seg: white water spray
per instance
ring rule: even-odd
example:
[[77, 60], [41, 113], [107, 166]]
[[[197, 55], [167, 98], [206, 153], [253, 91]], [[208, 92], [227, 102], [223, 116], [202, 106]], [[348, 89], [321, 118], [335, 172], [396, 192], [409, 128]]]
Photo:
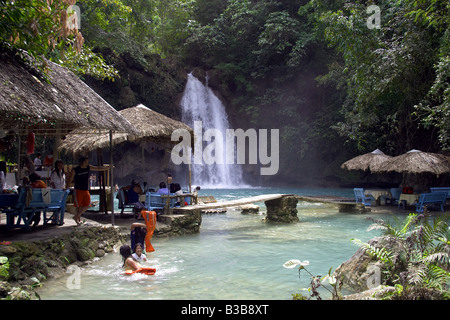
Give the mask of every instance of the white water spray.
[[[213, 129], [219, 130], [225, 138], [227, 129], [229, 129], [228, 117], [224, 106], [220, 100], [206, 84], [206, 86], [190, 73], [181, 102], [182, 114], [182, 121], [193, 128], [194, 126], [194, 121], [201, 121], [204, 130]], [[223, 164], [192, 164], [192, 184], [207, 188], [226, 188], [243, 187], [242, 174], [242, 167], [238, 164], [228, 164], [224, 159]]]

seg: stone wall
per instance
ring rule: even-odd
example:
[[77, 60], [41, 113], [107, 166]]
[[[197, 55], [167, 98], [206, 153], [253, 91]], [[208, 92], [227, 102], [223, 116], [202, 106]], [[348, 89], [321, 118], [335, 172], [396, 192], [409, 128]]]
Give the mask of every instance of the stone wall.
[[174, 208], [171, 215], [158, 215], [158, 222], [160, 222], [165, 226], [157, 229], [154, 234], [156, 236], [178, 236], [182, 235], [199, 233], [202, 220], [201, 210], [191, 210], [187, 213], [185, 212], [182, 214], [177, 212]]

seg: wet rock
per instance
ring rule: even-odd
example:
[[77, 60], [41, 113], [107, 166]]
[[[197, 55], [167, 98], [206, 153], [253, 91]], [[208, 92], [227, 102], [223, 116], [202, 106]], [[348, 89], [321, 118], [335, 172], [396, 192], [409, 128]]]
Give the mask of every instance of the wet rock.
[[[355, 292], [362, 292], [373, 288], [385, 282], [382, 271], [384, 267], [384, 265], [376, 259], [371, 257], [363, 250], [359, 248], [352, 257], [343, 263], [335, 270], [334, 274], [337, 278], [342, 279], [344, 286]], [[378, 248], [384, 247], [389, 251], [395, 251], [400, 252], [400, 250], [396, 250], [400, 245], [396, 238], [388, 236], [384, 237], [377, 237], [369, 241], [368, 243]], [[398, 262], [400, 268], [401, 259], [393, 259]]]
[[48, 274], [48, 267], [45, 261], [45, 258], [36, 256], [33, 256], [23, 259], [21, 268], [23, 272], [24, 272], [28, 275], [31, 276], [35, 275], [40, 277], [41, 278], [45, 278]]
[[349, 295], [343, 297], [343, 300], [377, 300], [381, 299], [386, 296], [386, 295], [394, 292], [395, 288], [391, 286], [383, 286], [381, 285], [374, 288], [370, 289], [364, 291]]
[[33, 295], [29, 292], [18, 287], [14, 287], [10, 293], [9, 296], [11, 300], [31, 300], [32, 296]]
[[11, 290], [11, 286], [9, 282], [5, 281], [0, 281], [0, 298], [4, 298], [7, 297], [7, 296]]
[[[158, 216], [158, 221], [160, 227], [158, 231], [158, 235], [176, 236], [181, 235], [199, 233], [202, 219], [201, 210], [192, 210], [188, 212], [190, 213], [177, 214], [175, 208], [173, 214], [169, 215], [162, 215]], [[161, 228], [162, 224], [165, 227]]]
[[244, 205], [240, 207], [242, 215], [243, 214], [259, 214], [259, 206], [252, 204], [248, 204], [250, 205]]
[[89, 248], [78, 248], [76, 251], [77, 256], [77, 260], [82, 261], [82, 262], [87, 261], [95, 257], [95, 253]]
[[60, 260], [62, 264], [70, 264], [76, 261], [77, 261], [77, 255], [75, 250], [72, 244], [68, 241], [65, 245], [63, 250], [62, 251], [60, 256]]
[[105, 252], [103, 249], [97, 249], [95, 255], [97, 257], [101, 257], [105, 256], [106, 253]]
[[288, 223], [295, 223], [299, 221], [297, 214], [297, 208], [296, 210], [298, 199], [294, 196], [287, 196], [276, 199], [264, 201], [267, 209], [267, 217], [266, 215], [268, 221]]

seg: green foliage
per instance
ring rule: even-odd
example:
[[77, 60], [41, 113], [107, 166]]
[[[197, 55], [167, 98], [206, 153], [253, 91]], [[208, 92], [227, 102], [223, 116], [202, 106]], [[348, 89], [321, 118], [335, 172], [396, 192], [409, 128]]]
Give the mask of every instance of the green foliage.
[[90, 44], [97, 48], [111, 48], [116, 54], [131, 53], [134, 58], [145, 66], [145, 55], [156, 53], [163, 57], [180, 54], [180, 49], [186, 37], [193, 9], [193, 0], [100, 0], [81, 0], [80, 5], [82, 13], [83, 31]]
[[0, 279], [8, 279], [9, 277], [9, 262], [7, 257], [0, 256]]
[[368, 230], [382, 230], [384, 235], [393, 237], [396, 245], [389, 249], [362, 242], [356, 239], [351, 240], [372, 257], [382, 262], [385, 268], [386, 284], [396, 285], [397, 289], [394, 294], [390, 294], [388, 298], [395, 299], [424, 298], [434, 290], [442, 296], [448, 296], [448, 283], [450, 279], [450, 231], [447, 217], [439, 217], [431, 219], [423, 215], [410, 214], [404, 221], [395, 223], [386, 222], [378, 219]]
[[48, 67], [44, 59], [45, 58], [67, 67], [78, 74], [88, 74], [102, 79], [115, 77], [117, 72], [111, 67], [106, 65], [101, 56], [97, 56], [88, 48], [83, 49], [84, 39], [81, 33], [77, 29], [69, 27], [68, 20], [69, 16], [67, 10], [69, 6], [77, 2], [73, 0], [56, 0], [52, 1], [42, 0], [24, 0], [12, 1], [0, 0], [0, 43], [8, 43], [15, 48], [25, 50], [37, 60], [37, 67], [46, 72]]
[[[445, 69], [445, 59], [439, 57], [439, 53], [446, 44], [438, 39], [444, 39], [444, 31], [448, 29], [449, 6], [447, 1], [391, 1], [387, 0], [380, 3], [381, 17], [381, 29], [369, 29], [366, 25], [367, 18], [366, 3], [361, 1], [346, 4], [337, 10], [330, 10], [320, 1], [315, 2], [323, 5], [316, 8], [320, 11], [318, 29], [323, 31], [326, 40], [342, 57], [341, 69], [340, 73], [329, 73], [324, 79], [342, 83], [342, 76], [345, 80], [346, 100], [342, 107], [343, 121], [334, 126], [341, 134], [357, 144], [362, 151], [380, 146], [386, 151], [392, 153], [406, 151], [423, 143], [429, 146], [431, 142], [423, 139], [424, 131], [418, 127], [423, 115], [415, 114], [413, 106], [422, 102], [431, 94], [438, 101], [446, 100], [446, 92], [441, 90], [443, 85], [448, 84], [447, 80], [442, 81], [442, 72], [438, 60]], [[443, 128], [446, 122], [445, 107], [440, 103], [428, 117], [424, 119], [429, 128], [436, 125]], [[440, 141], [442, 147], [446, 147], [448, 132], [442, 128]], [[389, 144], [390, 141], [397, 141], [395, 145]]]
[[390, 252], [385, 248], [379, 248], [369, 244], [361, 242], [359, 239], [352, 239], [352, 243], [359, 246], [362, 249], [370, 256], [375, 258], [388, 265], [392, 265], [393, 264], [393, 260], [392, 253]]

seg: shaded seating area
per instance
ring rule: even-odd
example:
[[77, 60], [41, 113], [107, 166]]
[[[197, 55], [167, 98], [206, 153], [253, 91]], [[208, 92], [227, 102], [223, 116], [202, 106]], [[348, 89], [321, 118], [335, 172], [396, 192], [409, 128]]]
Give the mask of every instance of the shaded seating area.
[[[107, 148], [110, 144], [117, 145], [123, 143], [129, 143], [140, 145], [140, 153], [134, 153], [136, 156], [135, 163], [141, 163], [142, 168], [139, 173], [133, 172], [133, 176], [138, 176], [141, 181], [150, 181], [154, 179], [153, 174], [148, 168], [149, 164], [146, 160], [144, 143], [154, 143], [166, 153], [169, 154], [174, 146], [178, 141], [172, 141], [171, 137], [173, 130], [184, 130], [189, 133], [190, 137], [193, 142], [194, 136], [193, 129], [181, 122], [167, 117], [148, 108], [141, 104], [134, 107], [121, 110], [118, 113], [134, 125], [139, 130], [139, 134], [120, 132], [111, 135], [105, 134], [98, 135], [81, 133], [76, 129], [64, 139], [57, 150], [69, 152], [74, 156], [81, 154], [87, 154], [97, 150], [97, 154], [101, 154], [103, 149]], [[149, 210], [158, 210], [168, 208], [172, 208], [177, 201], [170, 199], [168, 203], [154, 192], [151, 197], [141, 193], [139, 201]], [[130, 202], [125, 191], [120, 189], [117, 196], [121, 216], [128, 211], [134, 212], [135, 216], [139, 216], [141, 210], [138, 208], [137, 213], [134, 208], [136, 202]], [[169, 197], [179, 197], [174, 194], [163, 195]], [[170, 157], [165, 157], [162, 161], [168, 161]], [[191, 189], [190, 180], [189, 181], [189, 190]], [[119, 163], [116, 168], [120, 170]]]
[[[66, 200], [70, 190], [48, 189], [50, 188], [40, 189], [22, 188], [18, 196], [17, 203], [14, 208], [1, 210], [7, 215], [7, 229], [22, 228], [30, 231], [32, 222], [39, 222], [41, 213], [43, 214], [43, 224], [45, 225], [51, 222], [56, 225], [62, 225], [64, 221], [64, 214], [66, 206]], [[47, 214], [51, 214], [48, 218]]]
[[118, 200], [118, 208], [121, 209], [120, 215], [121, 217], [126, 209], [131, 209], [131, 212], [135, 213], [134, 207], [135, 209], [135, 204], [133, 203], [129, 203], [128, 200], [126, 193], [126, 192], [127, 191], [122, 188], [121, 187], [118, 191], [117, 196], [116, 196]]
[[422, 193], [418, 201], [415, 205], [416, 208], [416, 212], [421, 213], [425, 212], [425, 208], [432, 207], [439, 207], [442, 212], [444, 211], [444, 207], [446, 200], [447, 197], [447, 193], [443, 192], [435, 192], [431, 193]]
[[391, 188], [390, 191], [390, 197], [388, 197], [385, 199], [385, 203], [387, 204], [394, 205], [398, 205], [398, 207], [399, 207], [401, 203], [400, 198], [402, 191], [402, 189], [400, 188]]
[[164, 210], [165, 207], [167, 203], [167, 198], [169, 202], [169, 203], [168, 207], [171, 208], [175, 207], [176, 200], [177, 199], [168, 197], [169, 196], [173, 196], [176, 194], [170, 194], [164, 195], [154, 192], [147, 192], [146, 195], [145, 206], [148, 211], [159, 211]]
[[[34, 65], [34, 58], [25, 52], [21, 52], [20, 59], [14, 49], [6, 50], [0, 47], [0, 109], [2, 116], [0, 120], [0, 126], [13, 141], [18, 141], [18, 156], [17, 163], [21, 165], [24, 154], [23, 146], [26, 136], [27, 142], [27, 154], [31, 154], [28, 149], [34, 150], [34, 135], [54, 137], [54, 160], [57, 155], [57, 146], [65, 135], [69, 134], [75, 130], [80, 133], [94, 135], [120, 133], [138, 134], [139, 130], [135, 127], [77, 76], [64, 67], [49, 61], [45, 61], [49, 68], [47, 74], [43, 75]], [[63, 223], [65, 209], [68, 192], [52, 189], [49, 194], [51, 199], [43, 197], [42, 190], [33, 190], [31, 199], [22, 193], [18, 195], [16, 204], [8, 206], [10, 208], [1, 210], [7, 214], [7, 227], [11, 229], [15, 227], [29, 229], [34, 216], [43, 212], [44, 224], [52, 221], [57, 224]], [[21, 177], [19, 176], [15, 184], [19, 184]], [[111, 190], [113, 184], [111, 171]]]
[[447, 194], [447, 199], [450, 199], [450, 187], [431, 187], [430, 190], [431, 193], [436, 193], [443, 192]]
[[371, 206], [373, 198], [371, 196], [367, 196], [365, 193], [363, 188], [354, 188], [353, 190], [354, 192], [356, 203], [361, 203], [365, 205], [366, 206]]

